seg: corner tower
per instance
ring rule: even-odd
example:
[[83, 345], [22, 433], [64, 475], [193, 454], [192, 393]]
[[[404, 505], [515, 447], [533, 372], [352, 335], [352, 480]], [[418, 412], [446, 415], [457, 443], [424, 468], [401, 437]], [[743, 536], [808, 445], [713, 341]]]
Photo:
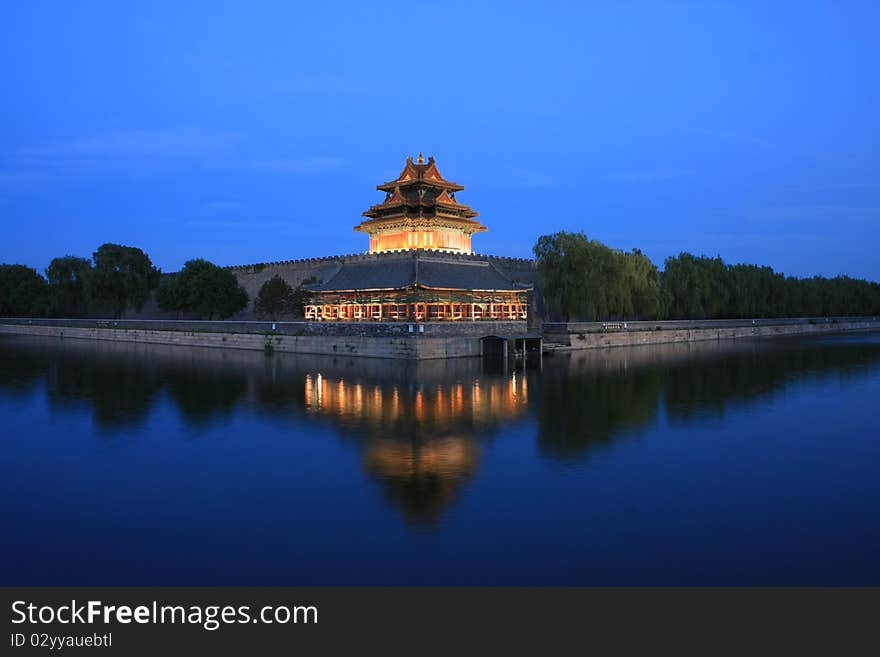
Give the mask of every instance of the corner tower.
[[386, 193], [385, 201], [372, 206], [362, 214], [367, 218], [353, 229], [367, 233], [370, 238], [369, 253], [415, 249], [434, 249], [462, 253], [472, 253], [471, 239], [473, 234], [488, 229], [475, 219], [479, 215], [476, 211], [456, 200], [456, 193], [465, 189], [461, 185], [444, 179], [431, 156], [426, 163], [420, 152], [416, 162], [408, 156], [404, 169], [396, 180], [377, 185], [377, 189]]

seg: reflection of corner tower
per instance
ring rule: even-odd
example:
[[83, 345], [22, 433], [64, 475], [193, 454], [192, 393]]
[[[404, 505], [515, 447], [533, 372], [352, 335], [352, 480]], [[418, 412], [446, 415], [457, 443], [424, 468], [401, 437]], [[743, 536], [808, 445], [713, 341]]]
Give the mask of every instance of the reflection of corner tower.
[[369, 253], [398, 250], [419, 249], [431, 249], [465, 253], [472, 253], [471, 237], [473, 233], [488, 230], [475, 218], [479, 214], [468, 206], [457, 201], [456, 193], [465, 189], [461, 185], [444, 179], [437, 168], [433, 157], [429, 157], [427, 163], [420, 152], [416, 163], [409, 157], [401, 174], [394, 180], [378, 185], [377, 189], [386, 193], [386, 198], [382, 203], [372, 206], [363, 214], [367, 219], [354, 228], [370, 235]]

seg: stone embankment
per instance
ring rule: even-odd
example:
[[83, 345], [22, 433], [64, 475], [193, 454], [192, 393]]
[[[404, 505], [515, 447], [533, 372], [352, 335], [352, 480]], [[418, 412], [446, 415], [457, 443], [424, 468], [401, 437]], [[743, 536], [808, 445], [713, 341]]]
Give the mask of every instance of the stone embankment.
[[0, 325], [43, 326], [124, 330], [169, 331], [203, 333], [275, 334], [300, 337], [316, 336], [337, 337], [406, 337], [418, 334], [425, 337], [503, 335], [520, 333], [526, 331], [526, 321], [443, 321], [412, 323], [403, 321], [391, 322], [368, 321], [356, 322], [329, 321], [325, 322], [305, 321], [238, 320], [98, 319], [5, 318], [4, 318], [0, 318]]
[[415, 360], [480, 356], [480, 337], [488, 335], [512, 335], [525, 333], [526, 322], [428, 322], [419, 324], [389, 323], [239, 322], [181, 322], [158, 320], [74, 320], [0, 319], [0, 334], [32, 335], [50, 337], [257, 350], [310, 354], [358, 356]]
[[544, 336], [546, 348], [550, 350], [572, 350], [659, 344], [750, 338], [762, 338], [837, 333], [859, 331], [880, 331], [880, 318], [798, 318], [792, 319], [673, 321], [669, 322], [557, 323], [544, 325]]
[[[32, 335], [50, 337], [255, 350], [323, 355], [372, 357], [411, 360], [475, 357], [481, 354], [480, 338], [487, 336], [514, 336], [526, 333], [526, 322], [427, 322], [422, 324], [366, 322], [361, 323], [269, 322], [200, 322], [196, 321], [0, 319], [0, 334]], [[544, 343], [546, 352], [749, 338], [760, 338], [880, 330], [880, 318], [797, 318], [799, 319], [683, 321], [670, 322], [558, 323], [544, 325]]]

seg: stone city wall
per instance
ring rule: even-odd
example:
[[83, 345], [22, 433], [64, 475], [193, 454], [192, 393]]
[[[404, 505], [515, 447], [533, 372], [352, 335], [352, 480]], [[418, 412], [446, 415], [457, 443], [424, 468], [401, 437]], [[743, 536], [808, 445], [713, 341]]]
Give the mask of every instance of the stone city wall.
[[371, 357], [414, 360], [480, 356], [480, 341], [478, 337], [452, 336], [424, 337], [424, 335], [404, 336], [394, 338], [362, 336], [304, 336], [277, 334], [243, 333], [218, 333], [212, 332], [118, 328], [92, 328], [27, 324], [0, 324], [0, 334], [30, 335], [66, 339], [79, 339], [175, 345], [195, 347], [211, 347], [325, 355]]

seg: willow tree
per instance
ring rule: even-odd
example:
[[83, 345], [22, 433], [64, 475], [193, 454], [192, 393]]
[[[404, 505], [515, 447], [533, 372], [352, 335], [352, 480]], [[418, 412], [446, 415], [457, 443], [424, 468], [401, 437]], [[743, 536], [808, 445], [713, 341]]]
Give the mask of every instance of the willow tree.
[[49, 282], [50, 298], [50, 307], [49, 311], [51, 315], [63, 317], [82, 316], [88, 313], [87, 287], [93, 271], [92, 263], [89, 259], [70, 255], [54, 258], [45, 271]]
[[565, 320], [644, 317], [653, 318], [661, 315], [663, 306], [659, 272], [654, 264], [637, 249], [629, 253], [609, 247], [596, 240], [591, 240], [583, 233], [562, 232], [541, 236], [534, 247], [538, 269], [547, 303], [553, 313]]
[[659, 269], [651, 260], [638, 249], [633, 249], [633, 251], [626, 254], [626, 286], [630, 293], [632, 310], [634, 316], [641, 319], [657, 319], [665, 316], [665, 304]]
[[94, 267], [86, 286], [89, 299], [95, 306], [111, 313], [116, 317], [120, 317], [127, 309], [132, 308], [140, 310], [159, 281], [159, 271], [152, 263], [149, 257], [139, 248], [109, 243], [104, 243], [93, 253]]
[[535, 254], [538, 273], [542, 283], [545, 300], [552, 313], [566, 321], [587, 313], [590, 303], [589, 295], [583, 281], [586, 262], [585, 256], [587, 237], [581, 233], [560, 232], [550, 235], [543, 235], [539, 237], [533, 250]]
[[668, 300], [668, 310], [671, 317], [679, 319], [700, 319], [722, 317], [729, 308], [730, 289], [728, 282], [727, 269], [720, 257], [710, 258], [703, 256], [698, 257], [688, 253], [682, 253], [677, 256], [666, 259], [663, 275], [663, 284]]

